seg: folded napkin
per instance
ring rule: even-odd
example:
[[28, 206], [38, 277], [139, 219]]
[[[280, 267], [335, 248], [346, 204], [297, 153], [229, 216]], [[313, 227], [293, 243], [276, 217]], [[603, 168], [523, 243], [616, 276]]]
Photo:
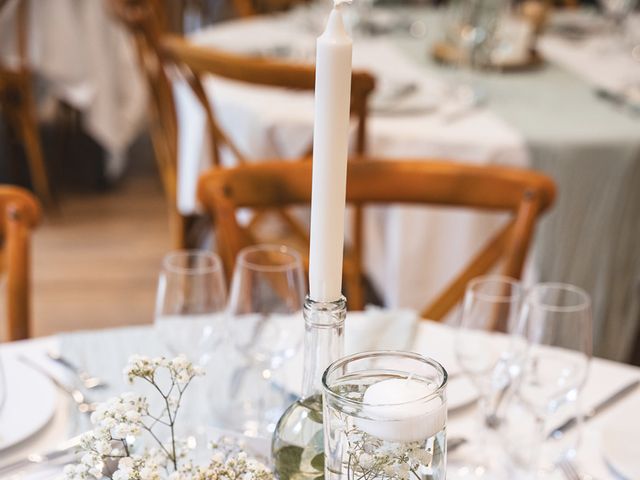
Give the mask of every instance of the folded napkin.
[[349, 312], [345, 324], [345, 353], [350, 354], [364, 351], [377, 350], [411, 350], [413, 340], [418, 326], [419, 318], [417, 312], [408, 309], [400, 310], [387, 310], [375, 307], [368, 307], [364, 312]]
[[[411, 310], [385, 310], [374, 307], [369, 307], [363, 312], [349, 312], [345, 321], [345, 354], [350, 354], [373, 350], [411, 350], [412, 341], [415, 336], [419, 320], [418, 314]], [[277, 372], [278, 381], [282, 383], [288, 391], [299, 394], [302, 382], [303, 368], [303, 353], [302, 349]]]

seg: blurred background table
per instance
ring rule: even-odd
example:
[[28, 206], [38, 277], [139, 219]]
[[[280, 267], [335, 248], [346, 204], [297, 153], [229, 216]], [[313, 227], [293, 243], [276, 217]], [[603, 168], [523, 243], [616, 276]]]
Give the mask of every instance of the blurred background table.
[[[146, 88], [137, 66], [134, 48], [124, 29], [109, 13], [107, 3], [100, 0], [58, 0], [31, 2], [26, 23], [26, 62], [38, 81], [38, 94], [41, 110], [51, 110], [52, 100], [64, 102], [82, 113], [82, 124], [89, 136], [106, 151], [105, 174], [111, 178], [117, 178], [125, 168], [127, 150], [140, 131], [144, 123], [147, 99]], [[0, 10], [0, 59], [8, 68], [21, 61], [18, 49], [16, 30], [19, 23], [16, 17], [19, 0], [8, 0]]]
[[[378, 36], [354, 35], [354, 66], [368, 69], [378, 77], [378, 95], [372, 99], [367, 152], [372, 156], [401, 158], [430, 156], [470, 162], [528, 166], [550, 173], [558, 184], [560, 195], [552, 213], [542, 223], [537, 238], [533, 273], [541, 279], [567, 282], [584, 287], [593, 297], [597, 354], [620, 360], [629, 357], [640, 322], [640, 243], [631, 239], [640, 239], [640, 118], [600, 97], [591, 81], [549, 61], [538, 68], [516, 72], [469, 72], [467, 81], [479, 85], [488, 95], [482, 104], [450, 108], [452, 92], [460, 73], [432, 61], [428, 46], [441, 35], [442, 12], [423, 8], [392, 11], [400, 27]], [[365, 252], [367, 273], [388, 307], [422, 307], [503, 221], [487, 214], [459, 214], [394, 207], [383, 210], [371, 207], [365, 214], [370, 241]], [[309, 94], [258, 88], [211, 78], [206, 86], [220, 123], [248, 157], [257, 160], [274, 155], [294, 158], [305, 152], [312, 135], [313, 97]], [[194, 42], [249, 54], [284, 57], [296, 61], [313, 61], [315, 12], [302, 8], [286, 14], [258, 17], [211, 26], [192, 35]], [[203, 113], [185, 86], [178, 83], [175, 88], [180, 126], [179, 149], [179, 207], [184, 214], [196, 211], [195, 184], [199, 170], [208, 164]], [[408, 25], [417, 21], [427, 34], [418, 38], [408, 35]], [[446, 255], [428, 255], [439, 245], [445, 245]], [[408, 87], [410, 95], [394, 97], [394, 91]]]

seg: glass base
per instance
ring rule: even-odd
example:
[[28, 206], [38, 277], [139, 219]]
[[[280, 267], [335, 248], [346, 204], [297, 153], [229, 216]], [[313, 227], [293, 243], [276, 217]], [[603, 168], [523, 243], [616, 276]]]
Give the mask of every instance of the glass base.
[[226, 428], [250, 437], [270, 438], [274, 431], [279, 418], [288, 406], [289, 398], [286, 391], [272, 382], [271, 375], [264, 376], [265, 371], [258, 366], [248, 366], [237, 369], [230, 382], [229, 397], [235, 399], [230, 404], [218, 412], [220, 423]]
[[280, 405], [276, 407], [260, 409], [260, 403], [254, 403], [250, 401], [236, 403], [232, 410], [226, 411], [221, 419], [224, 427], [246, 436], [260, 438], [266, 438], [270, 439], [274, 432], [279, 418], [284, 410], [284, 406]]
[[495, 432], [486, 431], [478, 432], [477, 439], [464, 444], [450, 453], [447, 460], [447, 480], [514, 480], [507, 468], [508, 460], [499, 442], [495, 437]]

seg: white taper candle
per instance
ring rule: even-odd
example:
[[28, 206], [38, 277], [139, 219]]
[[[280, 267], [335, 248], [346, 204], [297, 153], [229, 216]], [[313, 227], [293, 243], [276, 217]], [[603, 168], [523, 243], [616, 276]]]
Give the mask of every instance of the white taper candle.
[[313, 153], [313, 169], [309, 266], [310, 296], [315, 301], [327, 302], [339, 300], [341, 294], [341, 288], [344, 236], [344, 221], [346, 186], [346, 172], [348, 151], [352, 48], [352, 41], [345, 29], [339, 5], [333, 7], [325, 31], [317, 40]]

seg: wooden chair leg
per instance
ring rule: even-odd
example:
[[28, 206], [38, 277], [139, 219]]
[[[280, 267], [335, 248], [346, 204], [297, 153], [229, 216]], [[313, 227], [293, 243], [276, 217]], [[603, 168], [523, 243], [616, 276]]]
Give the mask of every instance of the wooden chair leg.
[[42, 201], [46, 204], [50, 206], [55, 204], [51, 191], [39, 135], [37, 128], [37, 121], [33, 112], [31, 102], [27, 101], [28, 102], [24, 109], [17, 115], [18, 129], [21, 138], [22, 138], [33, 184], [34, 189]]
[[187, 240], [188, 224], [187, 219], [176, 210], [175, 207], [169, 206], [169, 226], [172, 248], [177, 249], [183, 249], [187, 248]]
[[349, 310], [364, 310], [364, 298], [362, 280], [360, 275], [350, 272], [343, 275], [343, 278], [347, 292], [347, 301]]
[[29, 233], [25, 223], [17, 209], [10, 209], [7, 213], [7, 230], [6, 235], [7, 239], [6, 251], [7, 273], [7, 298], [8, 336], [10, 341], [26, 339], [31, 336], [30, 319], [30, 266]]

